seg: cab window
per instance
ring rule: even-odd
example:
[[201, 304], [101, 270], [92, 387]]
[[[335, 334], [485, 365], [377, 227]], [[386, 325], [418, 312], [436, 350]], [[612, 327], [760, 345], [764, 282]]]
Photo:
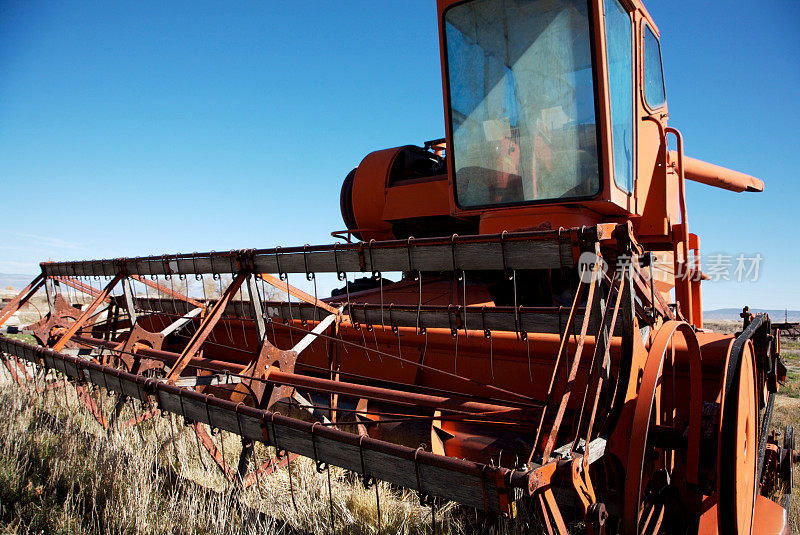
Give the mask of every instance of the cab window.
[[617, 186], [627, 192], [632, 191], [633, 177], [633, 44], [631, 18], [617, 0], [605, 0], [605, 26], [611, 111], [614, 178]]
[[587, 0], [474, 0], [454, 5], [445, 12], [445, 29], [451, 129], [453, 146], [448, 148], [448, 157], [454, 160], [456, 201], [461, 208], [468, 208], [591, 197], [600, 190], [598, 165], [594, 83], [588, 4]]
[[660, 45], [658, 40], [649, 26], [645, 26], [644, 39], [644, 90], [645, 100], [648, 106], [653, 110], [658, 109], [664, 106], [666, 102]]

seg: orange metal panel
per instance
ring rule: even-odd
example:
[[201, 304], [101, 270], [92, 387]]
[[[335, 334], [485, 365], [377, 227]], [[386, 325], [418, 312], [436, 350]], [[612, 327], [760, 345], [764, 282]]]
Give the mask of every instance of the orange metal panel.
[[386, 192], [386, 197], [381, 220], [388, 221], [416, 217], [422, 217], [444, 215], [449, 215], [450, 211], [449, 198], [449, 183], [445, 176], [443, 179], [406, 185], [399, 185], [389, 188]]
[[382, 219], [389, 170], [395, 158], [401, 152], [402, 146], [370, 153], [362, 160], [355, 174], [353, 186], [353, 206], [356, 222], [361, 232], [361, 238], [365, 240], [374, 239], [384, 239], [390, 236], [391, 225]]
[[787, 535], [791, 532], [788, 521], [788, 514], [787, 510], [768, 498], [763, 496], [757, 496], [755, 506], [753, 525], [755, 527], [754, 532], [760, 535]]

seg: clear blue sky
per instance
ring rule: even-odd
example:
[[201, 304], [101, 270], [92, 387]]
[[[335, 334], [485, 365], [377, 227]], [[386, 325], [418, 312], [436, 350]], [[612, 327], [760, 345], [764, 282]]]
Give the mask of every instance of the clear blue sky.
[[[294, 2], [0, 2], [0, 184], [1, 190], [0, 273], [36, 273], [39, 260], [74, 259], [330, 242], [329, 231], [342, 228], [338, 197], [342, 178], [371, 150], [442, 137], [444, 133], [435, 0], [319, 2], [305, 2], [300, 10]], [[759, 283], [705, 285], [705, 308], [745, 305], [800, 308], [800, 287], [795, 279], [800, 257], [795, 237], [800, 189], [794, 160], [800, 146], [800, 35], [800, 1], [776, 0], [766, 9], [761, 2], [661, 0], [647, 3], [661, 31], [671, 123], [684, 132], [687, 154], [762, 177], [768, 185], [764, 194], [735, 194], [690, 183], [688, 191], [690, 228], [700, 235], [705, 252], [763, 254], [762, 274]]]

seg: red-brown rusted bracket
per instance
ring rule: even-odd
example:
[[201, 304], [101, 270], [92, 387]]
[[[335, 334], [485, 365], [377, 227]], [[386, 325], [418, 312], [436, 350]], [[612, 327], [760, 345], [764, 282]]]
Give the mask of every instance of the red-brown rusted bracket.
[[149, 410], [134, 418], [128, 420], [121, 424], [121, 428], [124, 429], [140, 424], [149, 419], [159, 414], [161, 409], [155, 408]]
[[582, 508], [581, 512], [584, 517], [586, 517], [591, 506], [597, 502], [597, 500], [588, 470], [583, 469], [583, 459], [579, 457], [572, 460], [569, 465], [571, 477], [570, 482]]
[[149, 359], [142, 359], [137, 354], [137, 350], [140, 344], [159, 351], [162, 347], [165, 336], [160, 333], [153, 333], [146, 330], [138, 324], [134, 324], [127, 336], [114, 350], [119, 353], [119, 357], [130, 372], [135, 373], [142, 373], [147, 370], [153, 368], [163, 368], [163, 363]]
[[536, 497], [542, 520], [547, 531], [548, 535], [568, 535], [569, 531], [567, 530], [566, 525], [561, 514], [553, 493], [552, 488], [548, 486], [538, 491]]
[[76, 385], [76, 391], [79, 398], [89, 410], [92, 415], [96, 420], [104, 429], [108, 429], [108, 424], [107, 420], [98, 406], [91, 397], [87, 388], [82, 385]]
[[33, 377], [29, 372], [25, 365], [21, 362], [19, 358], [15, 356], [14, 359], [18, 368], [22, 373], [27, 381], [33, 381]]
[[230, 400], [234, 402], [243, 402], [248, 395], [252, 393], [255, 405], [264, 408], [270, 408], [276, 400], [291, 396], [293, 388], [266, 382], [273, 371], [293, 373], [297, 357], [297, 353], [293, 351], [284, 351], [272, 345], [265, 337], [258, 354], [241, 374], [243, 378], [231, 394]]
[[211, 437], [199, 423], [193, 423], [192, 427], [197, 436], [200, 440], [215, 462], [229, 481], [233, 481], [236, 476], [235, 472], [227, 464], [220, 450], [216, 446]]
[[205, 308], [206, 305], [186, 295], [176, 291], [137, 275], [130, 275], [131, 278], [141, 283], [162, 293], [180, 300], [184, 301], [197, 307]]
[[[42, 345], [47, 345], [55, 328], [59, 328], [66, 329], [69, 324], [73, 323], [80, 317], [81, 311], [77, 308], [72, 307], [64, 298], [62, 294], [56, 294], [52, 301], [49, 313], [42, 319], [25, 327], [26, 331], [31, 333]], [[69, 343], [66, 347], [71, 347], [74, 343]]]
[[[531, 452], [528, 459], [528, 463], [531, 463], [538, 447], [546, 416], [547, 410], [553, 395], [553, 391], [561, 365], [561, 359], [565, 355], [568, 342], [574, 323], [576, 314], [584, 289], [587, 285], [582, 279], [575, 293], [575, 295], [564, 330], [561, 336], [559, 348], [553, 368], [544, 406], [541, 411], [534, 442]], [[585, 273], [583, 271], [580, 276], [583, 277]], [[590, 316], [587, 312], [585, 316]]]
[[[562, 421], [571, 395], [572, 387], [576, 378], [581, 361], [589, 322], [592, 316], [591, 311], [594, 300], [599, 297], [594, 294], [598, 276], [598, 269], [596, 265], [592, 271], [588, 291], [586, 305], [580, 335], [567, 380], [563, 388], [560, 402], [555, 417], [543, 454], [543, 463], [548, 462], [555, 445]], [[597, 251], [599, 254], [599, 247]]]
[[33, 296], [45, 282], [46, 278], [43, 274], [39, 274], [16, 296], [0, 311], [0, 327]]
[[222, 316], [228, 304], [245, 280], [247, 276], [247, 272], [240, 272], [234, 279], [217, 302], [215, 303], [210, 312], [201, 322], [197, 330], [171, 369], [167, 376], [167, 380], [172, 382], [179, 377], [191, 360], [197, 353], [216, 324]]
[[246, 489], [257, 482], [260, 477], [269, 475], [276, 470], [285, 466], [290, 462], [298, 458], [300, 456], [292, 453], [287, 455], [279, 461], [274, 457], [255, 470], [250, 473], [242, 482], [242, 487]]
[[10, 360], [2, 356], [2, 361], [4, 365], [11, 375], [14, 381], [20, 386], [24, 386], [24, 383], [12, 364]]
[[101, 302], [106, 300], [117, 283], [125, 277], [122, 273], [118, 273], [109, 283], [93, 300], [86, 310], [84, 310], [78, 320], [69, 327], [66, 332], [56, 343], [52, 349], [59, 352], [69, 341], [92, 315]]

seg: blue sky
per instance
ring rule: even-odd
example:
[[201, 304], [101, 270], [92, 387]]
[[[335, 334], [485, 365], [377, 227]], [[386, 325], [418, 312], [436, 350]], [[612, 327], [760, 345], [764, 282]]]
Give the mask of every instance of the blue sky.
[[[124, 256], [330, 242], [329, 231], [342, 228], [338, 198], [342, 178], [371, 150], [434, 139], [444, 134], [435, 1], [387, 1], [306, 2], [302, 11], [292, 2], [0, 2], [0, 186], [3, 190], [0, 273], [35, 273], [40, 260]], [[765, 9], [755, 1], [699, 2], [660, 0], [647, 3], [661, 31], [671, 123], [683, 131], [688, 154], [764, 178], [767, 186], [764, 194], [735, 194], [689, 183], [688, 194], [690, 229], [700, 234], [705, 252], [762, 254], [760, 282], [705, 284], [705, 308], [743, 305], [800, 308], [800, 290], [795, 280], [800, 254], [793, 238], [800, 192], [793, 160], [800, 142], [800, 71], [799, 2], [778, 0]]]

